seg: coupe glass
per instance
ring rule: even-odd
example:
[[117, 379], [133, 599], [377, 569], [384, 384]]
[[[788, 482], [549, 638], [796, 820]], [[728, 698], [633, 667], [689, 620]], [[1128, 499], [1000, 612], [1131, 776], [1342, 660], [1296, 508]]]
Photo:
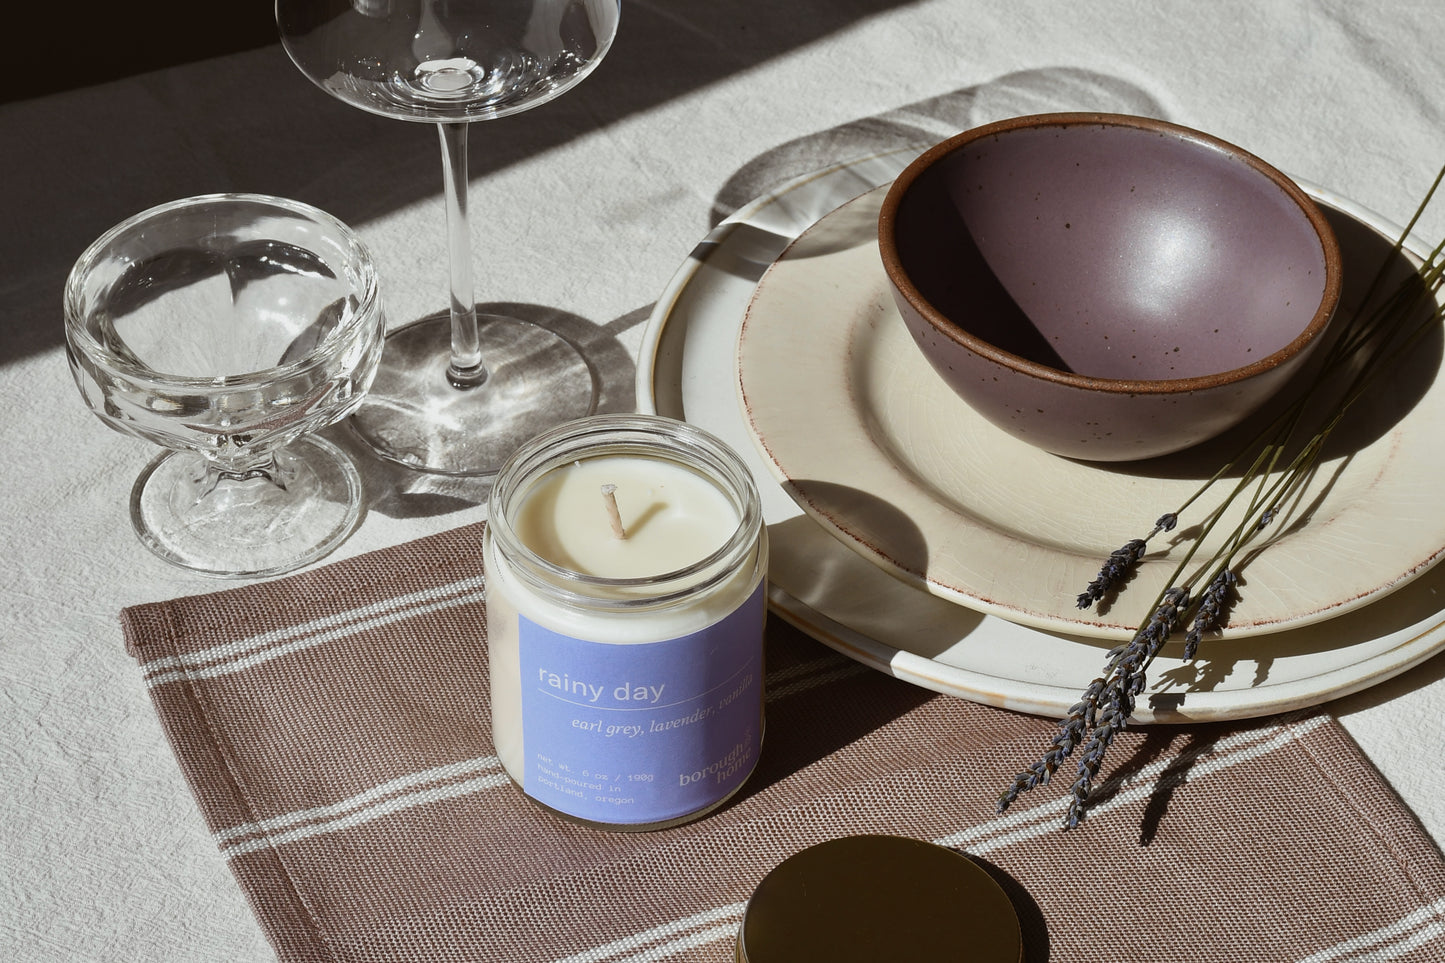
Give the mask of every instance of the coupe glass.
[[362, 487], [357, 469], [339, 448], [310, 434], [349, 415], [363, 399], [381, 356], [385, 326], [372, 259], [348, 227], [320, 210], [286, 199], [244, 194], [218, 194], [179, 200], [141, 213], [104, 233], [77, 259], [64, 293], [67, 352], [73, 376], [87, 404], [108, 426], [169, 449], [146, 468], [132, 489], [130, 508], [135, 531], [151, 550], [171, 563], [214, 576], [265, 576], [287, 571], [323, 556], [350, 534], [360, 516]]
[[388, 117], [437, 124], [441, 143], [451, 287], [450, 310], [409, 323], [390, 334], [374, 389], [351, 423], [363, 439], [384, 458], [419, 470], [454, 475], [492, 475], [521, 443], [554, 424], [591, 413], [597, 393], [591, 369], [575, 347], [555, 333], [517, 318], [476, 313], [467, 203], [467, 134], [470, 121], [498, 118], [538, 106], [571, 89], [597, 66], [614, 40], [621, 0], [276, 0], [276, 16], [283, 45], [298, 68], [326, 92], [353, 106]]

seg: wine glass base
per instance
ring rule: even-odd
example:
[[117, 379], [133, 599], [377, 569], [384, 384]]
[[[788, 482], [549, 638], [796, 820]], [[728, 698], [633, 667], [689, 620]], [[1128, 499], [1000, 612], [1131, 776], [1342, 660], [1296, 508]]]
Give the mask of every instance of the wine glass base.
[[557, 334], [527, 321], [496, 315], [478, 315], [481, 354], [489, 371], [486, 380], [474, 387], [456, 388], [449, 380], [451, 317], [445, 313], [418, 320], [389, 333], [375, 381], [349, 423], [357, 435], [383, 459], [420, 471], [456, 476], [488, 476], [496, 473], [519, 445], [554, 425], [593, 413], [598, 392], [593, 371], [575, 347]]
[[277, 452], [276, 460], [284, 488], [263, 477], [218, 480], [211, 488], [207, 481], [205, 458], [193, 452], [167, 452], [151, 462], [140, 474], [131, 492], [130, 510], [133, 526], [142, 543], [164, 561], [205, 575], [224, 578], [267, 577], [287, 572], [326, 556], [353, 531], [361, 515], [362, 484], [360, 475], [348, 456], [332, 443], [317, 437], [303, 437]]

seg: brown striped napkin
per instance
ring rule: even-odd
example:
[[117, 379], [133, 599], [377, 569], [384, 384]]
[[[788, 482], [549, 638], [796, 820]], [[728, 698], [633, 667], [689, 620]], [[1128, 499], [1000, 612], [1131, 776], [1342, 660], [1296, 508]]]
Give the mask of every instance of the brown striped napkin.
[[1021, 913], [1028, 961], [1437, 961], [1445, 959], [1445, 860], [1329, 714], [1312, 711], [1250, 723], [1127, 732], [1112, 750], [1112, 775], [1080, 829], [1062, 833], [1063, 800], [1047, 788], [1024, 796], [1002, 817], [993, 812], [997, 792], [1046, 744], [1053, 723], [932, 694], [856, 665], [774, 620], [769, 631], [767, 738], [759, 770], [729, 806], [695, 823], [656, 833], [610, 833], [562, 821], [528, 802], [501, 772], [491, 742], [479, 524], [276, 581], [128, 609], [122, 616], [127, 642], [217, 844], [283, 961], [728, 961], [745, 902], [760, 879], [782, 859], [818, 841], [853, 833], [887, 833], [933, 840], [965, 851], [1000, 881]]

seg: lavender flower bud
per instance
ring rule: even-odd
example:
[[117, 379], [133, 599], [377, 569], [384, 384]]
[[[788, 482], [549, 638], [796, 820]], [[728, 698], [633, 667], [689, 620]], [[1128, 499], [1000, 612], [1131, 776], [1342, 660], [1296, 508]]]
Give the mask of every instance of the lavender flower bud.
[[1196, 656], [1198, 647], [1202, 639], [1202, 630], [1196, 620], [1187, 631], [1185, 639], [1185, 646], [1182, 656], [1184, 662], [1193, 661]]
[[1186, 662], [1194, 659], [1203, 633], [1221, 625], [1237, 578], [1231, 569], [1222, 569], [1210, 582], [1204, 591], [1198, 608], [1186, 635], [1183, 657]]
[[1146, 551], [1146, 542], [1141, 539], [1133, 539], [1111, 553], [1105, 561], [1096, 577], [1076, 599], [1077, 608], [1086, 609], [1101, 599], [1121, 579], [1125, 576], [1138, 560], [1142, 559]]
[[1076, 797], [1071, 799], [1063, 824], [1064, 830], [1071, 830], [1077, 827], [1083, 816], [1085, 810]]

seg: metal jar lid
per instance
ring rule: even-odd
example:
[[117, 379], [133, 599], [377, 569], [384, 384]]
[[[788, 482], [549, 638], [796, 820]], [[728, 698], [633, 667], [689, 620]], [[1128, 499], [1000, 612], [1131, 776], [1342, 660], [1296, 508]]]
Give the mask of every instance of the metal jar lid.
[[1022, 935], [1017, 911], [999, 884], [982, 868], [958, 852], [920, 840], [888, 835], [858, 835], [831, 840], [806, 849], [781, 862], [760, 882], [748, 904], [737, 936], [737, 963], [856, 963], [903, 960], [913, 963], [1023, 963]]

